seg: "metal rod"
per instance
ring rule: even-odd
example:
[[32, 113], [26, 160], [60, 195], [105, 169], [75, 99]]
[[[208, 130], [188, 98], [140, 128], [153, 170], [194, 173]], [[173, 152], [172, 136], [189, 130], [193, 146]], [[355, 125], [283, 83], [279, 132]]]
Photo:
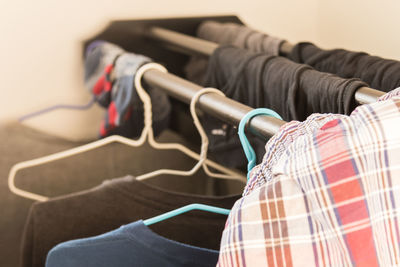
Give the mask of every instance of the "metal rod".
[[218, 44], [209, 41], [183, 34], [173, 31], [157, 27], [153, 27], [149, 29], [147, 34], [151, 37], [164, 42], [167, 44], [171, 44], [179, 47], [185, 50], [181, 50], [187, 54], [192, 55], [193, 53], [208, 56], [210, 56], [218, 46]]
[[361, 87], [356, 91], [355, 96], [356, 100], [361, 104], [367, 104], [375, 102], [379, 99], [378, 98], [385, 94], [385, 92], [381, 91], [366, 87]]
[[294, 47], [294, 45], [286, 41], [284, 41], [280, 47], [279, 50], [280, 54], [284, 55], [285, 56], [289, 55], [293, 49]]
[[[159, 27], [153, 27], [149, 29], [148, 36], [154, 39], [159, 40], [167, 44], [170, 49], [173, 46], [179, 47], [181, 49], [180, 51], [189, 55], [195, 54], [199, 54], [207, 56], [210, 56], [219, 45], [213, 42], [194, 37]], [[367, 87], [363, 87], [358, 89], [355, 95], [356, 101], [362, 104], [366, 104], [376, 102], [380, 96], [386, 93], [384, 92]], [[293, 48], [293, 45], [285, 41], [280, 48], [282, 54], [288, 55]]]
[[[226, 97], [216, 94], [205, 94], [200, 97], [197, 105], [199, 109], [232, 125], [237, 126], [245, 114], [252, 110], [252, 108]], [[146, 83], [152, 87], [161, 89], [169, 95], [182, 101], [189, 104], [194, 94], [204, 88], [172, 74], [163, 72], [156, 70], [149, 70], [144, 73], [143, 78]], [[268, 116], [256, 116], [249, 123], [249, 129], [264, 137], [269, 137], [277, 133], [280, 127], [287, 122]]]

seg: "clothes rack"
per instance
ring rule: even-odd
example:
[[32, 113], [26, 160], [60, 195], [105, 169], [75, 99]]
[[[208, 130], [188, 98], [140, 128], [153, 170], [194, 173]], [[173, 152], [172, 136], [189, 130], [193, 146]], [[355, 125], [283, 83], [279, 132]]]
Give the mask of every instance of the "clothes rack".
[[[158, 70], [149, 70], [144, 73], [143, 78], [146, 83], [151, 86], [164, 91], [169, 95], [188, 104], [194, 95], [204, 87], [202, 87], [170, 73], [164, 73]], [[206, 113], [210, 114], [226, 122], [237, 126], [245, 114], [252, 110], [252, 108], [223, 96], [215, 94], [207, 94], [200, 97], [197, 105], [199, 109]], [[249, 128], [254, 133], [268, 138], [276, 133], [282, 125], [287, 122], [272, 117], [264, 116], [258, 116], [249, 121]]]
[[[162, 64], [167, 68], [169, 73], [173, 74], [179, 77], [184, 77], [184, 67], [188, 59], [188, 55], [183, 53], [160, 48], [160, 42], [156, 40], [147, 38], [147, 33], [148, 29], [154, 26], [166, 28], [189, 35], [194, 36], [198, 26], [202, 21], [209, 20], [217, 21], [223, 23], [228, 22], [242, 24], [244, 23], [236, 16], [228, 15], [222, 16], [187, 17], [173, 18], [129, 20], [118, 20], [112, 21], [100, 31], [87, 39], [83, 43], [82, 56], [84, 57], [88, 46], [95, 40], [103, 40], [118, 45], [127, 51], [131, 51], [137, 54], [145, 55]], [[200, 145], [200, 140], [196, 131], [192, 125], [192, 120], [187, 111], [189, 101], [187, 97], [192, 96], [201, 88], [191, 83], [184, 83], [187, 87], [196, 88], [192, 91], [185, 92], [190, 89], [180, 87], [181, 93], [184, 93], [186, 99], [171, 97], [172, 112], [171, 117], [175, 118], [170, 123], [169, 128], [174, 131], [179, 133], [189, 142], [194, 145]], [[213, 112], [214, 117], [222, 118], [227, 117], [225, 121], [237, 126], [242, 116], [253, 108], [240, 104], [238, 108], [232, 108], [232, 101], [222, 105], [218, 102], [212, 101], [213, 105], [210, 111], [204, 110], [203, 99], [209, 99], [215, 97], [212, 95], [203, 95], [199, 101], [197, 107], [204, 112]], [[259, 136], [264, 140], [274, 134], [284, 122], [276, 119], [260, 116], [249, 122], [249, 130]], [[152, 85], [156, 84], [156, 80], [165, 80], [166, 75], [150, 70], [144, 75], [142, 80]], [[176, 90], [170, 88], [165, 89], [167, 83], [156, 86], [170, 95]], [[226, 107], [223, 112], [214, 112], [216, 108], [215, 105], [223, 107], [230, 106], [231, 113]], [[175, 86], [169, 81], [167, 86]], [[180, 84], [183, 80], [178, 81]]]
[[[154, 39], [164, 42], [167, 48], [176, 51], [189, 54], [189, 55], [196, 54], [207, 56], [210, 56], [219, 45], [213, 42], [208, 41], [170, 30], [155, 26], [149, 28], [148, 31], [147, 36]], [[358, 89], [355, 95], [356, 101], [362, 104], [366, 104], [376, 102], [378, 98], [384, 94], [384, 92], [367, 87], [363, 87]], [[281, 53], [286, 54], [290, 52], [293, 47], [290, 43], [286, 42], [281, 46]]]

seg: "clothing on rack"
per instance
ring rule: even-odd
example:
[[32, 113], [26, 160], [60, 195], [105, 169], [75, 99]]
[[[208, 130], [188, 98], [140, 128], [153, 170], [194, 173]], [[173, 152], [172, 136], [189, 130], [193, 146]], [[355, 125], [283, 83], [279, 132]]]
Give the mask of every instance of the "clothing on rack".
[[214, 21], [205, 21], [200, 24], [197, 31], [197, 36], [203, 39], [218, 43], [224, 45], [232, 45], [236, 47], [243, 48], [255, 52], [264, 52], [271, 55], [279, 55], [279, 48], [285, 40], [265, 34], [243, 25], [228, 22], [226, 23], [221, 23]]
[[[110, 180], [95, 188], [77, 193], [56, 198], [46, 202], [36, 203], [32, 205], [24, 233], [22, 257], [23, 261], [22, 266], [44, 266], [47, 253], [59, 243], [75, 239], [99, 235], [115, 229], [122, 225], [146, 218], [150, 218], [165, 212], [193, 203], [201, 203], [230, 209], [240, 195], [221, 196], [220, 197], [179, 193], [163, 189], [140, 182], [130, 175], [123, 178]], [[152, 230], [165, 237], [182, 243], [205, 248], [218, 249], [221, 235], [227, 216], [197, 212], [192, 212], [172, 218], [165, 222], [152, 226]], [[168, 188], [188, 186], [197, 180], [205, 180], [199, 177], [179, 177], [175, 182], [167, 177], [157, 177], [170, 184]]]
[[[278, 164], [283, 154], [286, 153], [291, 144], [298, 138], [305, 135], [309, 135], [326, 123], [337, 118], [339, 114], [312, 114], [304, 122], [294, 121], [288, 122], [280, 128], [279, 132], [270, 138], [265, 146], [265, 153], [262, 160], [262, 164], [255, 166], [250, 177], [254, 178], [249, 179], [244, 190], [243, 195], [244, 196], [248, 195], [254, 188], [257, 188], [273, 179], [274, 175], [273, 171], [275, 166]], [[257, 178], [253, 177], [257, 176]]]
[[143, 266], [163, 266], [167, 267], [186, 266], [202, 267], [209, 266], [215, 266], [217, 262], [219, 253], [218, 250], [206, 249], [188, 245], [171, 240], [159, 235], [146, 226], [141, 219], [133, 223], [122, 226], [116, 230], [94, 237], [69, 241], [58, 245], [49, 252], [46, 262], [46, 267], [103, 267], [116, 266], [120, 267]]
[[344, 78], [359, 78], [363, 81], [369, 84], [369, 86], [375, 89], [387, 92], [400, 86], [400, 78], [398, 74], [400, 71], [400, 61], [386, 59], [379, 57], [370, 55], [364, 52], [356, 52], [340, 49], [325, 50], [318, 47], [311, 43], [306, 42], [302, 42], [295, 45], [291, 53], [288, 57], [293, 61], [309, 65], [319, 71], [332, 73]]
[[[0, 266], [18, 266], [19, 262], [19, 256], [18, 252], [20, 248], [22, 234], [24, 226], [32, 201], [24, 199], [10, 192], [7, 183], [7, 177], [11, 167], [18, 162], [57, 152], [83, 144], [83, 142], [77, 142], [69, 141], [40, 132], [16, 122], [10, 123], [0, 125], [0, 139], [3, 140], [0, 144], [0, 151], [2, 151], [2, 156], [0, 162], [0, 208], [1, 212], [0, 221]], [[58, 194], [62, 194], [76, 190], [80, 190], [90, 186], [96, 181], [94, 177], [102, 175], [97, 170], [96, 155], [87, 155], [88, 159], [94, 161], [93, 165], [94, 169], [89, 172], [74, 173], [74, 171], [69, 169], [63, 164], [54, 165], [47, 168], [33, 168], [29, 172], [25, 171], [18, 174], [17, 184], [23, 188], [53, 196]], [[105, 160], [100, 163], [112, 169], [108, 161]], [[76, 183], [70, 183], [70, 179], [73, 175], [77, 179]], [[56, 184], [51, 182], [56, 180]]]
[[[279, 113], [285, 121], [295, 120], [304, 120], [310, 115], [315, 112], [350, 114], [357, 104], [354, 97], [356, 90], [367, 85], [358, 79], [344, 79], [331, 74], [319, 72], [304, 64], [298, 64], [282, 57], [266, 55], [265, 53], [257, 53], [230, 46], [218, 47], [210, 58], [203, 86], [219, 88], [228, 97], [254, 108], [267, 107]], [[242, 166], [245, 162], [244, 155], [237, 134], [234, 128], [210, 116], [205, 116], [203, 124], [207, 130], [210, 140], [210, 152], [222, 163], [234, 167]], [[251, 139], [259, 159], [265, 154], [264, 147], [265, 143], [253, 137]]]
[[[123, 176], [128, 173], [136, 175], [151, 171], [156, 168], [173, 167], [178, 169], [193, 165], [194, 161], [181, 153], [169, 151], [161, 152], [153, 150], [148, 146], [135, 149], [119, 144], [111, 144], [95, 150], [59, 161], [21, 171], [16, 175], [16, 183], [21, 188], [52, 197], [63, 195], [91, 188], [111, 177]], [[21, 241], [22, 235], [32, 201], [20, 197], [10, 192], [7, 185], [7, 176], [11, 167], [18, 162], [40, 157], [82, 145], [87, 142], [80, 142], [70, 141], [43, 133], [16, 122], [0, 125], [0, 138], [5, 141], [0, 143], [0, 150], [5, 153], [0, 162], [0, 209], [2, 213], [0, 220], [0, 266], [19, 266]], [[217, 181], [201, 176], [201, 179], [191, 179], [192, 185], [188, 183], [177, 183], [181, 180], [176, 180], [173, 188], [179, 191], [195, 194], [228, 194], [232, 192], [241, 192], [243, 184], [224, 181]], [[161, 141], [171, 140], [187, 145], [183, 138], [167, 129], [159, 137]], [[149, 183], [165, 188], [170, 188], [171, 179], [160, 179], [149, 179]], [[174, 160], [164, 160], [170, 158]]]
[[[235, 203], [229, 216], [222, 238], [218, 266], [390, 266], [396, 265], [400, 261], [399, 228], [397, 208], [400, 204], [400, 142], [398, 136], [398, 126], [400, 122], [400, 87], [382, 98], [379, 102], [358, 107], [350, 116], [335, 114], [314, 114], [304, 122], [294, 122], [286, 124], [271, 143], [283, 142], [286, 151], [268, 167], [270, 157], [266, 156], [263, 163], [252, 170], [249, 183], [243, 197]], [[294, 133], [299, 128], [300, 134]]]
[[[197, 37], [223, 45], [230, 45], [256, 52], [264, 52], [270, 55], [279, 55], [279, 48], [285, 40], [280, 38], [274, 37], [257, 31], [246, 26], [234, 23], [221, 23], [213, 21], [204, 21], [198, 26], [197, 33]], [[204, 79], [204, 75], [206, 71], [208, 62], [208, 58], [201, 56], [193, 56], [185, 67], [186, 78], [198, 84], [202, 84]]]
[[[86, 86], [94, 95], [99, 104], [107, 109], [100, 131], [100, 136], [103, 137], [116, 134], [127, 137], [138, 137], [141, 133], [144, 124], [143, 119], [143, 105], [134, 87], [134, 77], [139, 67], [147, 63], [152, 62], [150, 58], [140, 55], [127, 52], [115, 45], [106, 42], [96, 41], [88, 48], [85, 61], [85, 82]], [[157, 89], [149, 88], [148, 91], [152, 100], [153, 123], [154, 135], [159, 135], [162, 130], [168, 128], [171, 109], [171, 105], [167, 95], [163, 92]]]
[[112, 85], [112, 82], [110, 74], [116, 59], [125, 51], [118, 46], [114, 44], [99, 40], [91, 43], [88, 47], [85, 52], [84, 71], [84, 79], [85, 85], [88, 90], [95, 95], [97, 102], [104, 107], [107, 107], [111, 98], [110, 93]]
[[[241, 25], [206, 21], [200, 25], [197, 33], [200, 38], [218, 43], [202, 51], [214, 51], [210, 58], [193, 56], [185, 69], [188, 78], [204, 86], [219, 88], [225, 95], [206, 98], [201, 108], [208, 108], [201, 118], [210, 141], [210, 154], [225, 166], [245, 168], [247, 147], [240, 144], [236, 127], [231, 125], [253, 108], [268, 108], [280, 114], [284, 120], [272, 119], [263, 121], [274, 130], [286, 122], [267, 143], [246, 132], [261, 163], [249, 171], [249, 179], [243, 191], [243, 185], [240, 181], [216, 180], [204, 174], [205, 168], [192, 176], [160, 175], [160, 169], [183, 170], [196, 164], [184, 153], [160, 148], [165, 136], [173, 136], [167, 141], [193, 148], [188, 143], [168, 130], [172, 108], [165, 90], [186, 101], [200, 88], [164, 71], [161, 65], [146, 65], [152, 71], [143, 76], [143, 82], [158, 88], [145, 88], [151, 99], [153, 129], [159, 143], [151, 140], [151, 131], [143, 131], [143, 143], [120, 138], [108, 139], [132, 144], [115, 143], [93, 150], [101, 141], [70, 151], [34, 161], [40, 165], [19, 171], [16, 186], [48, 196], [28, 207], [31, 203], [10, 194], [4, 194], [5, 217], [0, 222], [4, 227], [4, 243], [0, 244], [0, 265], [17, 266], [15, 249], [25, 219], [20, 255], [20, 267], [117, 266], [314, 266], [394, 266], [400, 261], [400, 236], [396, 208], [400, 203], [400, 179], [400, 143], [397, 129], [400, 122], [400, 87], [388, 93], [376, 103], [357, 107], [355, 93], [359, 88], [368, 86], [366, 80], [376, 85], [394, 86], [398, 80], [391, 76], [398, 68], [396, 62], [342, 50], [324, 51], [308, 43], [297, 44], [290, 57], [300, 63], [278, 56], [284, 40], [266, 35]], [[100, 136], [119, 135], [136, 139], [144, 128], [143, 91], [137, 82], [144, 72], [136, 76], [139, 69], [153, 60], [149, 57], [128, 52], [116, 45], [103, 41], [95, 41], [88, 45], [85, 55], [85, 84], [99, 104], [107, 110], [100, 131]], [[8, 172], [11, 164], [77, 146], [74, 142], [61, 141], [45, 137], [38, 141], [19, 141], [18, 134], [1, 146], [12, 155], [3, 165]], [[176, 209], [195, 203], [224, 208], [223, 213], [229, 216], [196, 210], [164, 220], [166, 212], [179, 213]], [[152, 37], [164, 40], [166, 30], [154, 26]], [[201, 156], [206, 155], [207, 138], [202, 137]], [[91, 147], [89, 151], [66, 159], [65, 153], [75, 153]], [[251, 123], [261, 132], [263, 127], [258, 118]], [[338, 75], [318, 71], [339, 71]], [[226, 123], [211, 115], [226, 118]], [[275, 131], [264, 131], [265, 136]], [[14, 133], [5, 128], [5, 134]]]
[[367, 85], [358, 79], [344, 79], [332, 74], [317, 71], [306, 65], [295, 63], [285, 58], [258, 53], [230, 46], [223, 46], [216, 49], [210, 60], [204, 82], [205, 86], [217, 87], [230, 98], [255, 108], [262, 107], [270, 108], [280, 114], [284, 120], [304, 120], [309, 115], [316, 112], [329, 113], [349, 114], [357, 105], [354, 95], [357, 89]]

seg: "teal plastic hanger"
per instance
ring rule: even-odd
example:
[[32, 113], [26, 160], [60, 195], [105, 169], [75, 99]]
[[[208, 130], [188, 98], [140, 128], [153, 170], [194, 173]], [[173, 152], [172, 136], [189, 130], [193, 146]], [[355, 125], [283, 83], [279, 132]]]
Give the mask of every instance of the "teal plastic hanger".
[[200, 204], [194, 203], [196, 204], [190, 204], [163, 214], [160, 215], [143, 221], [146, 226], [148, 226], [176, 216], [189, 211], [196, 210], [200, 210], [215, 213], [226, 215], [228, 215], [230, 211], [231, 210], [227, 209], [211, 206], [209, 205]]
[[[238, 128], [238, 132], [240, 140], [246, 156], [249, 162], [248, 165], [248, 172], [247, 176], [249, 179], [249, 173], [256, 163], [256, 156], [254, 151], [245, 135], [244, 130], [246, 123], [252, 118], [258, 115], [265, 115], [274, 117], [280, 119], [282, 119], [279, 114], [272, 110], [264, 108], [258, 108], [260, 109], [255, 109], [246, 114], [241, 120]], [[149, 219], [143, 221], [146, 226], [148, 226], [165, 220], [190, 211], [195, 210], [200, 210], [225, 215], [229, 215], [230, 211], [229, 209], [220, 208], [208, 205], [194, 203], [171, 211]]]
[[248, 168], [247, 179], [249, 179], [249, 175], [251, 170], [253, 169], [256, 164], [256, 156], [255, 152], [247, 138], [244, 132], [245, 126], [250, 119], [256, 116], [261, 115], [265, 115], [274, 117], [282, 120], [281, 116], [273, 110], [265, 108], [259, 108], [251, 111], [246, 114], [241, 120], [239, 124], [238, 130], [239, 138], [248, 161]]

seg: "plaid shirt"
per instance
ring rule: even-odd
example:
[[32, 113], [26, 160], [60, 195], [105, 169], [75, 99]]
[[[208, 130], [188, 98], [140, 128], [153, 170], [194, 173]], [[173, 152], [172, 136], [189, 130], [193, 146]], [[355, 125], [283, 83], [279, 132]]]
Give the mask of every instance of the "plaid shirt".
[[397, 213], [400, 206], [400, 89], [396, 89], [382, 97], [380, 102], [358, 107], [350, 116], [327, 114], [314, 114], [304, 122], [292, 122], [283, 126], [278, 134], [266, 144], [267, 151], [262, 164], [253, 169], [250, 180], [241, 199], [236, 202], [228, 218], [222, 238], [218, 266], [400, 266], [400, 232]]

